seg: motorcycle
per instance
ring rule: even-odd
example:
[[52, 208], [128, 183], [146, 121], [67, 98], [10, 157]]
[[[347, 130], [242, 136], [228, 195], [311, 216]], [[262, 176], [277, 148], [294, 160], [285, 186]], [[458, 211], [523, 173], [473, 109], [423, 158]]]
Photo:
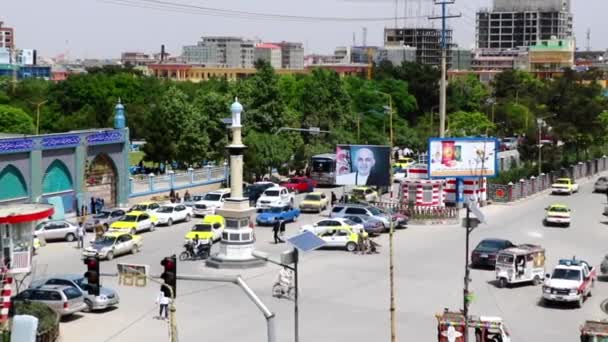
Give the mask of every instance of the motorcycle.
[[208, 258], [210, 254], [211, 247], [210, 243], [205, 244], [197, 248], [193, 242], [188, 242], [183, 245], [185, 249], [179, 256], [179, 261], [194, 260], [199, 260], [199, 259], [203, 260]]

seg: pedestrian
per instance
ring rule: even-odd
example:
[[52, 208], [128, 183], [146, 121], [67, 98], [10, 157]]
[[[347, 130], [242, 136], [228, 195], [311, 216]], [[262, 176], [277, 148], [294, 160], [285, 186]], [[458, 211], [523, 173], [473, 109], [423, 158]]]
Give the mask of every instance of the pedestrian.
[[175, 201], [175, 192], [173, 188], [171, 188], [169, 196], [171, 203], [174, 203]]
[[100, 210], [103, 210], [105, 207], [105, 200], [104, 198], [100, 198]]
[[181, 199], [179, 193], [180, 192], [176, 192], [175, 197], [175, 203], [181, 203]]
[[91, 214], [95, 214], [96, 213], [95, 210], [95, 198], [93, 197], [91, 197], [90, 202], [90, 212]]
[[184, 201], [187, 202], [191, 200], [191, 196], [188, 190], [187, 189], [184, 195]]
[[168, 306], [170, 302], [170, 298], [166, 296], [162, 288], [161, 289], [161, 290], [157, 297], [156, 302], [159, 306], [159, 314], [158, 318], [166, 320], [168, 317]]
[[278, 220], [274, 222], [273, 227], [273, 233], [274, 243], [277, 244], [282, 241], [281, 240], [279, 237], [279, 233], [281, 228], [281, 220]]
[[84, 248], [84, 240], [85, 232], [84, 228], [83, 223], [81, 220], [77, 228], [78, 242], [78, 248]]
[[331, 193], [331, 204], [332, 208], [336, 203], [337, 201], [337, 197], [333, 191]]
[[357, 240], [358, 246], [358, 252], [361, 254], [365, 254], [365, 239], [363, 234], [360, 230], [357, 234], [358, 238], [358, 242]]

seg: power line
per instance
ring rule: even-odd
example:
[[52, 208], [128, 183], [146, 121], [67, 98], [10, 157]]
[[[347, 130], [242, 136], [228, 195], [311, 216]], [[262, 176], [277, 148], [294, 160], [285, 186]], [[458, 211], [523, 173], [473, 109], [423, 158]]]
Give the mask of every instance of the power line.
[[395, 19], [414, 19], [426, 16], [385, 17], [328, 17], [306, 16], [270, 13], [253, 12], [215, 8], [162, 0], [96, 0], [99, 2], [130, 7], [153, 9], [157, 9], [182, 13], [231, 18], [268, 20], [275, 21], [323, 22], [384, 22]]

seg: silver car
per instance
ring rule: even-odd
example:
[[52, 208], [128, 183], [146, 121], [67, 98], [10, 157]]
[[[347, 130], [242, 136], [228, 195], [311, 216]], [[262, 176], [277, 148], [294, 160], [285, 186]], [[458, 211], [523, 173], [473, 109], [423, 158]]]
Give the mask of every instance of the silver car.
[[595, 182], [594, 187], [594, 192], [607, 192], [608, 190], [608, 178], [606, 177], [599, 177], [597, 181]]
[[36, 237], [41, 238], [47, 241], [52, 240], [64, 240], [70, 242], [76, 240], [77, 236], [77, 226], [70, 222], [63, 220], [50, 220], [43, 222], [39, 223], [35, 228], [34, 235]]
[[118, 208], [114, 208], [112, 209], [105, 209], [96, 214], [91, 216], [85, 221], [84, 226], [86, 231], [93, 231], [95, 226], [99, 225], [103, 226], [105, 231], [107, 231], [111, 224], [116, 221], [122, 218], [126, 214], [125, 210]]
[[103, 286], [100, 289], [100, 296], [95, 296], [88, 293], [89, 286], [86, 278], [81, 275], [71, 274], [66, 275], [61, 275], [32, 282], [28, 288], [38, 288], [45, 285], [61, 285], [73, 287], [81, 291], [84, 295], [84, 301], [90, 311], [101, 310], [118, 305], [119, 303], [119, 298], [117, 293], [113, 289]]
[[55, 285], [46, 285], [36, 288], [28, 288], [12, 298], [12, 301], [28, 301], [44, 303], [59, 314], [61, 316], [68, 316], [78, 312], [86, 310], [87, 306], [84, 301], [84, 295], [80, 290], [71, 286]]

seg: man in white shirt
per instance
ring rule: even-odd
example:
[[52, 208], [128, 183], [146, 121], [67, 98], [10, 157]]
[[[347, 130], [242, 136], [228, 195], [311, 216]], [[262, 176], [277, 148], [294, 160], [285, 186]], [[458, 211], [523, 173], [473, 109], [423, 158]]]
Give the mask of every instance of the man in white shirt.
[[376, 163], [374, 153], [368, 148], [362, 148], [357, 151], [355, 162], [357, 171], [343, 175], [337, 176], [336, 180], [337, 184], [350, 185], [368, 185], [368, 179], [375, 164]]

